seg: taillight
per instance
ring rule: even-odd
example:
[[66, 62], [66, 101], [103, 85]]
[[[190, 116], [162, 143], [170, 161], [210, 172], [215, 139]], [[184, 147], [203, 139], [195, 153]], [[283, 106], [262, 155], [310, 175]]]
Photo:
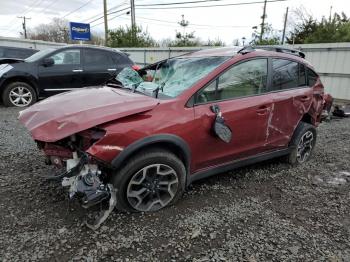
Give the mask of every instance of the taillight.
[[141, 67], [137, 65], [133, 65], [132, 68], [133, 70], [137, 71], [141, 69]]

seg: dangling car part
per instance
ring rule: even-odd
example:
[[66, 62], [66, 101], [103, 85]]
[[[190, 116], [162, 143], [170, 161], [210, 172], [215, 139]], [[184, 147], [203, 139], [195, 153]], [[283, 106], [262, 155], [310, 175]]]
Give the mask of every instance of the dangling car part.
[[85, 208], [107, 203], [109, 208], [89, 227], [97, 228], [115, 207], [119, 210], [130, 212], [149, 212], [156, 211], [173, 204], [180, 198], [186, 187], [194, 181], [238, 167], [281, 156], [293, 165], [303, 164], [309, 160], [315, 147], [317, 135], [316, 129], [322, 118], [322, 110], [330, 110], [331, 97], [325, 95], [323, 85], [313, 68], [300, 52], [289, 52], [271, 47], [268, 51], [250, 47], [241, 49], [227, 48], [204, 50], [161, 61], [136, 71], [126, 67], [111, 81], [102, 86], [86, 88], [54, 96], [36, 104], [20, 113], [19, 120], [23, 123], [46, 156], [46, 162], [66, 170], [55, 178], [62, 180], [63, 185], [69, 187], [69, 197], [79, 199]]
[[69, 187], [69, 199], [78, 199], [84, 208], [89, 208], [108, 200], [108, 209], [101, 211], [97, 219], [91, 224], [86, 221], [86, 225], [93, 230], [97, 229], [107, 218], [116, 206], [116, 194], [112, 184], [105, 184], [101, 181], [100, 177], [102, 173], [101, 172], [96, 164], [88, 164], [89, 160], [87, 155], [83, 153], [79, 159], [77, 156], [77, 152], [73, 152], [73, 159], [67, 159], [67, 171], [54, 178], [55, 180], [62, 179], [62, 187]]

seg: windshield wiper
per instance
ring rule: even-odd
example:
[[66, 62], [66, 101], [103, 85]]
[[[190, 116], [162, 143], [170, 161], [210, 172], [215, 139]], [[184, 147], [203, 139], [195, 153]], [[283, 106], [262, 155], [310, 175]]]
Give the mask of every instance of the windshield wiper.
[[158, 98], [159, 91], [161, 90], [163, 93], [163, 87], [164, 87], [166, 82], [163, 82], [159, 84], [156, 89], [153, 90], [153, 96], [156, 98]]

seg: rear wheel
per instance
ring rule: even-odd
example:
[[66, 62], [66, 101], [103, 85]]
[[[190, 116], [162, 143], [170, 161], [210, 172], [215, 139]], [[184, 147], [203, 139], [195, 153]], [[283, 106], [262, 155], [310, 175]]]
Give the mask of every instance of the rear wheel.
[[294, 133], [290, 146], [293, 148], [291, 153], [287, 157], [287, 162], [293, 165], [301, 164], [309, 160], [311, 156], [315, 146], [317, 133], [315, 127], [312, 125], [304, 122], [300, 122]]
[[8, 84], [4, 90], [2, 95], [2, 99], [5, 106], [10, 107], [10, 106], [23, 107], [29, 106], [34, 103], [36, 102], [36, 94], [34, 89], [28, 84], [24, 82], [15, 82]]
[[176, 202], [180, 198], [184, 191], [185, 185], [185, 178], [186, 172], [183, 163], [173, 154], [167, 151], [160, 149], [153, 149], [141, 153], [134, 156], [114, 177], [112, 182], [117, 191], [117, 202], [118, 208], [125, 211], [138, 212], [148, 212], [157, 211]]

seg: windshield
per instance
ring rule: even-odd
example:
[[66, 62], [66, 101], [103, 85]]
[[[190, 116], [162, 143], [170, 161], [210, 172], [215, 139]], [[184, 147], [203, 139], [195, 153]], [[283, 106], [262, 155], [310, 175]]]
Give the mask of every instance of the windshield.
[[176, 97], [189, 88], [199, 80], [206, 76], [208, 74], [229, 58], [230, 57], [188, 57], [184, 58], [175, 58], [167, 60], [157, 65], [154, 68], [144, 71], [141, 76], [130, 68], [123, 69], [117, 76], [117, 80], [121, 82], [125, 88], [137, 88], [138, 91], [150, 93], [158, 89], [159, 94], [168, 97]]
[[48, 49], [42, 50], [25, 59], [24, 61], [27, 62], [33, 62], [37, 61], [45, 56], [55, 50], [56, 49], [50, 48]]

